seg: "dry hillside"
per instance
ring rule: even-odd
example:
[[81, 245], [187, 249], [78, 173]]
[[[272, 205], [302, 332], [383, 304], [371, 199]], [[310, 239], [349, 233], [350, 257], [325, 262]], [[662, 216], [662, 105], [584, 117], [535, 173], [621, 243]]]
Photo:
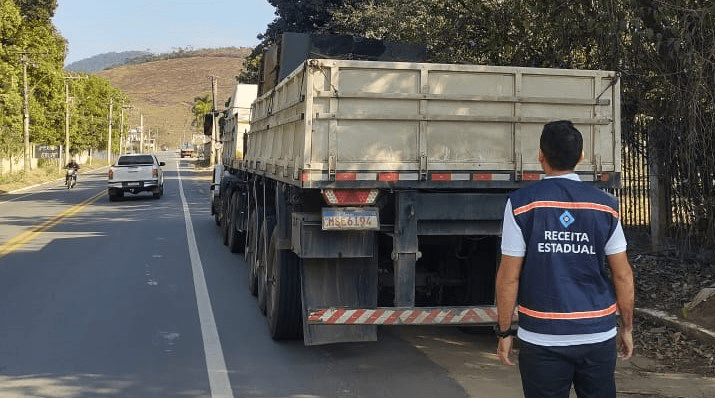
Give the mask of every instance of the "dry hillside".
[[217, 104], [220, 110], [230, 96], [236, 83], [235, 76], [240, 73], [243, 63], [242, 58], [216, 57], [194, 57], [165, 60], [134, 65], [128, 65], [99, 72], [98, 76], [108, 79], [113, 85], [121, 89], [130, 97], [134, 110], [125, 110], [125, 126], [138, 126], [140, 122], [140, 113], [144, 115], [144, 127], [151, 129], [152, 134], [159, 128], [159, 144], [167, 144], [173, 148], [180, 144], [182, 140], [189, 140], [193, 133], [200, 132], [197, 128], [191, 126], [191, 108], [194, 98], [211, 93], [211, 85], [210, 76], [216, 76], [218, 80], [218, 93]]

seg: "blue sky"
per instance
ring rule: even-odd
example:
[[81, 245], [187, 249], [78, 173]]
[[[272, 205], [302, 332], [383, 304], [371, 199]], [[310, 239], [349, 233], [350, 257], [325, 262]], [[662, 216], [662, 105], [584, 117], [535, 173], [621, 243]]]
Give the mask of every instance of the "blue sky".
[[256, 35], [264, 32], [267, 26], [274, 18], [274, 8], [265, 0], [197, 1], [104, 0], [58, 0], [58, 6], [53, 22], [69, 45], [69, 52], [66, 60], [67, 64], [107, 52], [138, 51], [167, 52], [173, 49], [192, 47], [196, 49], [201, 48], [255, 46], [258, 42]]

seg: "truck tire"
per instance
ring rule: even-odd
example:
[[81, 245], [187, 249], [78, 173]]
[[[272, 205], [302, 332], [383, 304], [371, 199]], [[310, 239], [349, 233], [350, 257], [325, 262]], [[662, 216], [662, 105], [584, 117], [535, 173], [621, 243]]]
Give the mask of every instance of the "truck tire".
[[299, 272], [300, 260], [292, 251], [277, 249], [278, 233], [274, 230], [271, 239], [269, 257], [267, 263], [267, 290], [266, 313], [271, 337], [276, 340], [285, 339], [295, 339], [301, 337], [302, 331], [302, 313]]
[[229, 230], [228, 221], [228, 215], [230, 211], [230, 205], [232, 194], [232, 190], [227, 190], [226, 194], [221, 200], [221, 224], [220, 226], [222, 234], [223, 242], [224, 245], [228, 245], [228, 234]]
[[257, 279], [257, 299], [259, 308], [262, 314], [266, 315], [267, 278], [266, 267], [268, 256], [268, 251], [267, 242], [269, 234], [268, 233], [268, 226], [264, 219], [259, 238], [257, 248], [256, 259], [257, 271], [256, 269]]
[[247, 233], [247, 246], [244, 252], [244, 257], [247, 267], [249, 290], [253, 296], [257, 296], [258, 291], [257, 288], [257, 255], [258, 239], [260, 235], [260, 227], [262, 224], [263, 209], [259, 207], [251, 211], [249, 217], [249, 223]]
[[227, 218], [228, 230], [228, 244], [229, 250], [233, 253], [239, 253], [244, 251], [245, 247], [245, 233], [238, 231], [236, 227], [236, 215], [240, 205], [240, 192], [234, 191], [231, 197]]

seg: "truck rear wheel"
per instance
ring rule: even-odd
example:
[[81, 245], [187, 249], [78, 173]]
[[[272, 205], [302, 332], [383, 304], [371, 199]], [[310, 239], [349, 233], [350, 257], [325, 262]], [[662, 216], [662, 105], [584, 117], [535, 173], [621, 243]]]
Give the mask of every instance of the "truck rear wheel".
[[256, 259], [257, 271], [257, 299], [259, 308], [262, 314], [266, 314], [267, 281], [266, 266], [268, 258], [268, 251], [267, 242], [269, 235], [267, 223], [264, 221], [261, 230], [257, 247]]
[[245, 251], [245, 234], [237, 230], [236, 225], [236, 214], [240, 205], [240, 192], [234, 191], [231, 197], [227, 216], [228, 232], [227, 231], [228, 239], [228, 247], [232, 253], [239, 253]]
[[272, 235], [267, 264], [267, 291], [266, 314], [272, 339], [291, 339], [300, 338], [302, 331], [302, 308], [301, 304], [299, 272], [300, 260], [297, 255], [288, 250], [277, 249], [278, 234], [275, 230]]
[[221, 224], [220, 226], [224, 245], [228, 245], [228, 234], [229, 230], [228, 219], [228, 215], [230, 212], [230, 206], [232, 194], [232, 191], [228, 190], [226, 195], [221, 199]]
[[247, 234], [247, 246], [244, 252], [244, 257], [248, 270], [248, 282], [249, 290], [253, 296], [257, 296], [258, 291], [257, 288], [257, 258], [256, 254], [258, 249], [258, 239], [260, 235], [260, 227], [262, 224], [262, 208], [257, 208], [250, 212]]

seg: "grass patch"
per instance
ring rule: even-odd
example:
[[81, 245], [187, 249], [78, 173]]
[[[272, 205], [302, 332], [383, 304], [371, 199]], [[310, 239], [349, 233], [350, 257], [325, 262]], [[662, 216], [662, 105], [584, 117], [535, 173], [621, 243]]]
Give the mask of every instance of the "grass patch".
[[[51, 182], [65, 177], [65, 170], [60, 171], [57, 165], [46, 164], [38, 167], [27, 172], [23, 170], [14, 173], [4, 174], [0, 176], [0, 194], [10, 192], [30, 186]], [[80, 173], [107, 166], [107, 161], [93, 160], [91, 165], [87, 164], [81, 165]]]

